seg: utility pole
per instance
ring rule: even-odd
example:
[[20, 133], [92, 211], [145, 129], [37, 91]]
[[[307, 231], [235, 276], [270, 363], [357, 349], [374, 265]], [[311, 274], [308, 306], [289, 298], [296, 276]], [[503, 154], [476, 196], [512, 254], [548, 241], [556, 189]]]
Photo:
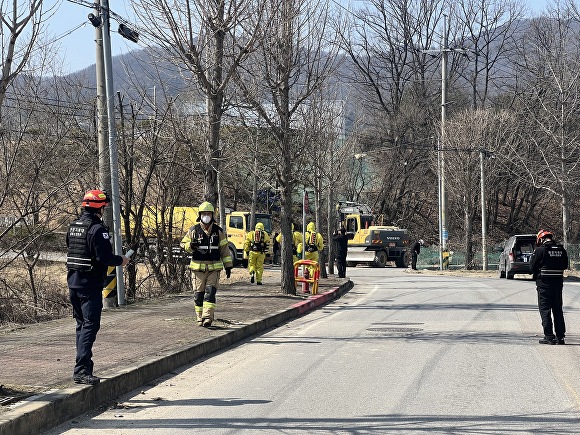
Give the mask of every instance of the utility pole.
[[[99, 180], [100, 188], [111, 193], [111, 178], [109, 152], [108, 143], [107, 144], [108, 134], [106, 100], [105, 75], [103, 53], [103, 44], [102, 27], [98, 17], [100, 13], [101, 0], [96, 0], [95, 4], [95, 14], [88, 17], [95, 27], [96, 61], [97, 109], [97, 131], [99, 166]], [[106, 206], [103, 219], [108, 228], [112, 227], [112, 208]]]
[[[102, 32], [103, 38], [103, 53], [105, 74], [107, 109], [109, 141], [109, 150], [111, 181], [111, 189], [113, 209], [113, 222], [114, 250], [116, 255], [123, 255], [120, 222], [120, 196], [119, 181], [118, 158], [118, 151], [116, 143], [116, 135], [114, 109], [114, 98], [111, 47], [110, 34], [109, 9], [109, 4], [108, 0], [102, 0], [101, 15], [103, 26]], [[125, 292], [122, 266], [116, 266], [118, 305], [126, 305]]]
[[487, 271], [488, 269], [487, 248], [486, 245], [487, 244], [486, 211], [485, 183], [484, 160], [488, 155], [488, 151], [481, 149], [480, 151], [480, 155], [481, 197], [481, 220], [482, 230], [482, 267], [483, 271]]
[[447, 17], [448, 16], [444, 15], [443, 43], [442, 46], [442, 61], [441, 84], [441, 137], [440, 146], [441, 162], [440, 166], [441, 174], [440, 176], [441, 210], [440, 220], [441, 224], [441, 265], [441, 269], [443, 269], [443, 260], [442, 255], [447, 249], [448, 234], [447, 223], [447, 197], [445, 187], [445, 158], [442, 149], [445, 144], [445, 129], [447, 101], [447, 72], [448, 50], [448, 40]]
[[443, 149], [445, 142], [445, 126], [447, 111], [447, 72], [448, 54], [449, 50], [448, 42], [447, 15], [444, 15], [442, 40], [440, 49], [436, 50], [423, 50], [423, 52], [430, 53], [441, 53], [442, 57], [441, 66], [441, 119], [440, 134], [437, 143], [438, 191], [439, 200], [438, 201], [439, 223], [439, 261], [440, 269], [444, 270], [444, 252], [447, 251], [448, 232], [447, 225], [447, 197], [445, 187], [445, 161]]
[[439, 243], [440, 269], [444, 268], [443, 253], [447, 251], [447, 244], [449, 236], [448, 232], [447, 209], [447, 198], [445, 184], [445, 135], [446, 137], [445, 127], [447, 112], [447, 95], [448, 79], [447, 74], [448, 52], [460, 52], [464, 53], [469, 51], [465, 49], [449, 48], [448, 43], [448, 38], [447, 15], [444, 15], [443, 28], [443, 32], [441, 48], [437, 50], [422, 50], [426, 53], [441, 53], [442, 57], [441, 68], [441, 127], [439, 140], [437, 146], [438, 177], [439, 207], [439, 227], [440, 237]]

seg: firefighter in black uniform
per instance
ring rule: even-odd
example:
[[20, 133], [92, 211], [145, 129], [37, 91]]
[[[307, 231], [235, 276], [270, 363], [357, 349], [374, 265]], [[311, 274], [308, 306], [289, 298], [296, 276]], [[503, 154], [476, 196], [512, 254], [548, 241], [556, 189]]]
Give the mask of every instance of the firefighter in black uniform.
[[563, 271], [568, 268], [568, 256], [564, 247], [553, 240], [553, 233], [545, 230], [540, 230], [537, 236], [536, 247], [531, 259], [531, 268], [537, 286], [538, 300], [538, 305], [545, 337], [538, 342], [542, 344], [565, 344], [565, 325], [563, 313], [563, 301], [562, 297], [563, 283]]
[[110, 241], [108, 229], [102, 222], [103, 208], [111, 202], [105, 191], [97, 190], [90, 190], [84, 196], [82, 204], [84, 211], [80, 217], [70, 224], [66, 238], [67, 250], [67, 280], [73, 312], [73, 316], [76, 321], [76, 361], [73, 374], [74, 383], [94, 385], [101, 381], [93, 375], [92, 347], [99, 329], [103, 304], [102, 299], [102, 292], [108, 267], [113, 266], [126, 265], [130, 259], [124, 256], [114, 255]]
[[345, 228], [341, 227], [339, 232], [335, 232], [333, 235], [333, 241], [335, 242], [336, 252], [336, 261], [338, 276], [340, 278], [346, 278], [346, 261], [348, 245], [348, 239]]

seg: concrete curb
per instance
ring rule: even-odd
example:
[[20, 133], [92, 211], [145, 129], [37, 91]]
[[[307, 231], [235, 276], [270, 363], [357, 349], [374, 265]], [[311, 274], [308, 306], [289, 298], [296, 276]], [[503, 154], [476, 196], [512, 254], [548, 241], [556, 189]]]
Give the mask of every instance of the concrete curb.
[[220, 336], [209, 339], [191, 346], [187, 346], [133, 367], [129, 367], [108, 377], [95, 386], [77, 386], [36, 396], [11, 411], [4, 413], [0, 418], [0, 435], [13, 435], [37, 433], [54, 427], [146, 384], [172, 371], [264, 331], [302, 315], [345, 294], [353, 287], [353, 283], [349, 281], [340, 286], [321, 294], [312, 296], [308, 299], [293, 305], [289, 308], [262, 319], [258, 319]]

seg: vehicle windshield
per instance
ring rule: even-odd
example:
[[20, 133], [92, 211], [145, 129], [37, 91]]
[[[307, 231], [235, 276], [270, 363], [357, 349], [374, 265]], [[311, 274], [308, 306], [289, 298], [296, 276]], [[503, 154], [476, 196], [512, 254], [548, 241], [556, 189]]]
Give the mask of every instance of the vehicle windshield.
[[373, 225], [373, 216], [369, 215], [361, 215], [360, 217], [361, 223], [361, 227], [362, 229], [366, 229], [371, 226]]

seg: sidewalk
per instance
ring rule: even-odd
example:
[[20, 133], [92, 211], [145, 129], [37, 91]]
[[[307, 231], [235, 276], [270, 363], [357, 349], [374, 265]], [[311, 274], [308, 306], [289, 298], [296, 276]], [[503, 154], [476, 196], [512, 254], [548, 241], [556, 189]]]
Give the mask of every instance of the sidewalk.
[[[0, 332], [0, 435], [30, 434], [48, 429], [143, 385], [175, 369], [303, 314], [342, 295], [352, 287], [351, 281], [333, 276], [320, 280], [318, 295], [285, 295], [280, 292], [279, 276], [264, 279], [264, 285], [258, 286], [243, 282], [220, 284], [217, 296], [216, 320], [210, 329], [196, 326], [192, 293], [173, 295], [159, 299], [104, 311], [100, 330], [93, 348], [95, 375], [102, 378], [101, 383], [94, 387], [77, 385], [71, 380], [75, 357], [75, 322], [71, 317]], [[21, 391], [36, 395], [12, 404]]]

